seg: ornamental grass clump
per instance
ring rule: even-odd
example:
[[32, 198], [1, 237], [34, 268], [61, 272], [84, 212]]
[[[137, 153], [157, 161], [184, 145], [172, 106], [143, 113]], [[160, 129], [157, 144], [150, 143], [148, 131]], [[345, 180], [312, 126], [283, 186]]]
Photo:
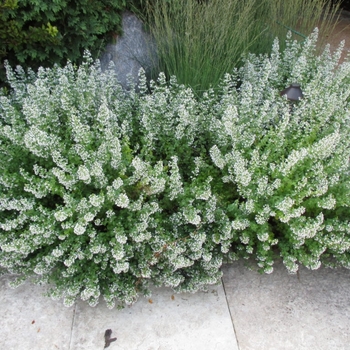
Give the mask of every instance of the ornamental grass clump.
[[[191, 89], [178, 83], [174, 77], [168, 82], [164, 74], [149, 85], [141, 71], [138, 90], [126, 92], [118, 85], [112, 69], [104, 74], [88, 55], [78, 69], [69, 64], [65, 68], [40, 69], [37, 74], [7, 67], [8, 81], [12, 88], [0, 94], [0, 264], [2, 271], [19, 275], [14, 286], [29, 278], [52, 285], [49, 295], [54, 298], [63, 298], [66, 306], [72, 305], [78, 297], [93, 306], [103, 297], [109, 307], [135, 302], [140, 294], [149, 295], [149, 285], [168, 286], [179, 292], [194, 292], [219, 281], [222, 274], [220, 268], [225, 259], [254, 258], [261, 271], [272, 273], [274, 261], [281, 258], [289, 272], [296, 272], [300, 263], [314, 270], [321, 264], [350, 267], [349, 178], [350, 174], [349, 61], [338, 64], [342, 47], [332, 55], [327, 47], [322, 55], [316, 56], [317, 31], [302, 44], [287, 38], [285, 50], [281, 52], [276, 40], [270, 57], [251, 55], [241, 69], [225, 76], [219, 91], [207, 90], [199, 100]], [[293, 82], [300, 82], [305, 98], [292, 106], [278, 92]]]
[[191, 86], [199, 96], [210, 87], [216, 88], [226, 72], [231, 72], [236, 67], [241, 66], [243, 57], [249, 52], [257, 54], [265, 54], [270, 52], [275, 37], [279, 37], [283, 49], [285, 36], [289, 30], [293, 31], [294, 38], [302, 41], [315, 27], [319, 27], [321, 38], [327, 38], [332, 32], [337, 21], [339, 5], [329, 0], [295, 0], [291, 1], [279, 0], [206, 0], [202, 1], [194, 0], [140, 0], [144, 7], [143, 16], [157, 44], [159, 59], [157, 63], [159, 71], [164, 71], [168, 77], [175, 75], [180, 83]]

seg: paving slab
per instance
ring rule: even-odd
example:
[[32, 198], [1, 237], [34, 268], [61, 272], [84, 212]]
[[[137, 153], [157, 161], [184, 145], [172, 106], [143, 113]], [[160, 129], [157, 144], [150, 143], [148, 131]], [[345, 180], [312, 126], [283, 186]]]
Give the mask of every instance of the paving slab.
[[15, 289], [8, 288], [8, 283], [15, 277], [8, 275], [4, 275], [0, 277], [0, 318], [1, 322], [0, 333], [0, 349], [9, 350], [69, 350], [74, 308], [67, 309], [63, 306], [62, 302], [56, 301], [44, 296], [47, 287], [26, 283]]
[[107, 328], [113, 330], [112, 337], [117, 337], [116, 341], [110, 344], [109, 349], [114, 350], [219, 350], [238, 350], [238, 348], [230, 315], [222, 284], [215, 286], [211, 286], [207, 293], [201, 292], [194, 294], [174, 294], [170, 289], [164, 288], [154, 289], [151, 298], [142, 298], [135, 304], [120, 310], [114, 309], [108, 310], [104, 302], [93, 308], [81, 302], [77, 302], [72, 338], [72, 350], [102, 350], [104, 345], [104, 333]]
[[103, 301], [94, 308], [80, 301], [70, 308], [64, 307], [62, 301], [54, 301], [44, 295], [48, 287], [26, 283], [16, 289], [8, 288], [8, 282], [14, 278], [12, 275], [0, 276], [0, 349], [13, 350], [59, 350], [102, 350], [105, 344], [104, 339], [105, 330], [109, 329], [113, 330], [112, 337], [117, 337], [116, 341], [111, 343], [108, 349], [147, 350], [238, 350], [237, 342], [235, 336], [230, 314], [222, 284], [210, 287], [207, 293], [202, 292], [194, 294], [175, 294], [168, 288], [153, 288], [153, 295], [149, 298], [141, 297], [137, 303], [131, 306], [120, 310], [116, 309], [109, 310]]
[[223, 282], [235, 329], [239, 350], [343, 350], [350, 349], [350, 271], [342, 268], [336, 269], [327, 269], [322, 267], [314, 272], [301, 267], [298, 275], [290, 275], [281, 262], [277, 263], [272, 274], [268, 275], [249, 270], [245, 265], [245, 261], [240, 261], [223, 266]]

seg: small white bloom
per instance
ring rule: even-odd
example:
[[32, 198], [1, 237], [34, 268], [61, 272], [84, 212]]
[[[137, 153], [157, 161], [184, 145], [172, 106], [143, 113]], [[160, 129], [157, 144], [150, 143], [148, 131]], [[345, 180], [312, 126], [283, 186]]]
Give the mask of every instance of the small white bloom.
[[192, 224], [197, 226], [199, 225], [201, 221], [201, 217], [197, 214], [197, 210], [191, 207], [187, 207], [183, 212], [184, 216], [187, 221], [188, 222]]
[[89, 197], [89, 202], [95, 207], [99, 207], [103, 204], [104, 200], [104, 196], [102, 195], [91, 194]]
[[120, 194], [115, 202], [115, 204], [119, 207], [123, 208], [127, 208], [129, 204], [129, 199], [127, 195], [123, 193], [121, 194]]
[[123, 185], [123, 181], [122, 179], [118, 177], [117, 179], [113, 180], [112, 185], [113, 189], [117, 190]]
[[215, 144], [210, 150], [210, 154], [211, 158], [214, 163], [218, 168], [223, 169], [226, 163], [225, 160], [222, 155], [219, 149]]
[[268, 232], [259, 232], [257, 236], [260, 241], [263, 242], [267, 241], [269, 239], [269, 235]]
[[68, 215], [65, 211], [61, 210], [62, 211], [55, 212], [54, 215], [56, 220], [60, 222], [64, 221], [68, 216]]
[[89, 171], [87, 167], [85, 166], [79, 166], [77, 173], [78, 179], [84, 181], [86, 183], [90, 183], [91, 179]]
[[264, 272], [267, 274], [271, 274], [273, 271], [273, 267], [272, 266], [268, 266], [264, 268]]
[[74, 305], [75, 301], [75, 297], [73, 296], [66, 296], [64, 299], [63, 303], [65, 307], [70, 307]]
[[231, 225], [234, 230], [243, 230], [248, 227], [250, 226], [249, 220], [245, 219], [238, 219], [233, 221], [232, 221]]
[[81, 235], [85, 233], [86, 229], [86, 227], [81, 225], [80, 223], [77, 223], [74, 228], [74, 233], [77, 235]]
[[84, 215], [84, 220], [87, 222], [89, 222], [93, 220], [95, 216], [93, 213], [89, 212]]

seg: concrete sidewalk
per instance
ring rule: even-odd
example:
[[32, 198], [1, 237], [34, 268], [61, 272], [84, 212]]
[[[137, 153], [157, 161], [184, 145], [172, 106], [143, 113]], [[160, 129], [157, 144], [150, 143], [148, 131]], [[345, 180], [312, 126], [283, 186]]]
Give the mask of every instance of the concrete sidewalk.
[[324, 268], [314, 271], [301, 267], [298, 275], [290, 275], [281, 263], [275, 265], [274, 271], [271, 275], [261, 274], [251, 271], [244, 267], [244, 261], [223, 267], [224, 276], [223, 281], [228, 302], [240, 350], [350, 350], [350, 270], [342, 269], [328, 269]]
[[104, 333], [106, 329], [113, 329], [112, 337], [117, 337], [116, 341], [111, 343], [108, 349], [141, 350], [258, 350], [311, 349], [330, 350], [350, 349], [350, 270], [341, 269], [333, 270], [321, 268], [315, 272], [302, 268], [299, 275], [289, 275], [282, 264], [277, 264], [272, 275], [261, 275], [244, 267], [244, 261], [223, 266], [224, 277], [221, 285], [209, 287], [209, 293], [183, 294], [174, 294], [167, 288], [155, 289], [151, 298], [141, 298], [135, 305], [119, 310], [108, 310], [103, 301], [93, 309], [80, 301], [70, 308], [65, 308], [61, 301], [54, 301], [41, 295], [46, 291], [44, 287], [26, 284], [12, 290], [7, 285], [12, 276], [1, 276], [0, 281], [0, 315], [1, 319], [0, 340], [0, 350], [15, 350], [63, 349], [72, 350], [102, 350], [104, 346]]

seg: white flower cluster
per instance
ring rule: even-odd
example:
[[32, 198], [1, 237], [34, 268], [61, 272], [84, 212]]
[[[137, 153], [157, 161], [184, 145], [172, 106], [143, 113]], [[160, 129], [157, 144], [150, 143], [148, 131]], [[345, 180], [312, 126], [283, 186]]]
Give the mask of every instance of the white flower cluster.
[[91, 298], [92, 296], [95, 300], [96, 299], [99, 297], [100, 293], [100, 291], [98, 287], [94, 285], [92, 286], [86, 287], [80, 294], [81, 299], [84, 301], [85, 301]]
[[3, 194], [0, 198], [0, 210], [6, 210], [25, 211], [34, 209], [35, 201], [34, 199], [24, 198], [17, 198], [19, 199], [13, 198], [6, 198]]
[[87, 184], [89, 184], [91, 182], [91, 178], [89, 170], [86, 166], [79, 166], [77, 173], [77, 175], [78, 179], [83, 181]]
[[21, 212], [20, 213], [16, 218], [12, 219], [7, 219], [0, 223], [0, 228], [5, 231], [11, 231], [17, 229], [18, 227], [22, 227], [20, 226], [29, 219], [26, 214], [25, 214]]
[[288, 256], [283, 258], [283, 263], [286, 267], [288, 269], [289, 273], [294, 274], [299, 270], [299, 267], [297, 263], [296, 264], [297, 259], [295, 257], [291, 256]]
[[187, 222], [197, 226], [201, 223], [201, 218], [198, 214], [200, 211], [192, 206], [192, 204], [188, 204], [190, 205], [186, 207], [183, 209], [183, 214]]
[[129, 200], [128, 196], [124, 193], [121, 193], [116, 199], [115, 204], [119, 207], [123, 208], [127, 208], [129, 205]]
[[91, 194], [89, 197], [89, 201], [92, 206], [95, 207], [100, 208], [104, 202], [104, 198], [103, 194], [95, 195], [97, 194]]
[[210, 150], [210, 154], [211, 158], [215, 165], [221, 169], [223, 169], [226, 163], [226, 162], [221, 153], [219, 149], [215, 144]]
[[267, 241], [269, 238], [269, 233], [267, 232], [259, 232], [257, 236], [260, 241], [263, 242]]
[[124, 258], [125, 254], [125, 252], [122, 244], [115, 244], [113, 248], [112, 249], [111, 253], [113, 257], [116, 261], [118, 261]]
[[305, 217], [300, 218], [300, 220], [292, 222], [290, 226], [291, 230], [296, 237], [300, 240], [303, 240], [307, 238], [312, 238], [320, 231], [324, 228], [323, 221], [324, 223], [324, 218], [323, 213], [321, 213], [314, 219], [310, 218], [306, 219]]
[[125, 261], [121, 260], [123, 261], [116, 261], [115, 263], [111, 263], [111, 268], [112, 266], [113, 271], [115, 274], [119, 274], [123, 272], [127, 272], [129, 269], [129, 262]]
[[179, 195], [183, 193], [183, 186], [177, 162], [178, 162], [178, 158], [174, 155], [171, 162], [169, 162], [170, 170], [171, 175], [170, 176], [168, 185], [170, 190], [170, 196], [169, 194], [170, 201], [174, 199]]
[[279, 170], [283, 175], [283, 176], [287, 176], [290, 172], [293, 167], [299, 162], [303, 161], [308, 155], [308, 151], [306, 148], [302, 148], [298, 150], [293, 150], [289, 155], [285, 162], [280, 165]]
[[211, 195], [211, 191], [210, 182], [212, 181], [212, 177], [208, 177], [205, 182], [206, 183], [201, 184], [201, 186], [200, 187], [196, 186], [193, 187], [192, 190], [195, 195], [195, 198], [207, 201], [210, 197]]
[[182, 275], [174, 273], [170, 273], [172, 274], [167, 275], [164, 282], [164, 285], [168, 287], [174, 288], [178, 286], [183, 282], [184, 278]]
[[197, 260], [202, 254], [201, 249], [207, 238], [206, 234], [204, 232], [198, 233], [196, 232], [195, 234], [191, 233], [191, 238], [187, 240], [187, 244], [193, 253], [194, 252], [198, 252], [200, 253], [198, 258], [193, 260]]
[[226, 155], [225, 159], [226, 159], [229, 166], [228, 171], [231, 176], [234, 176], [235, 181], [240, 187], [244, 187], [248, 186], [251, 180], [252, 176], [247, 167], [248, 165], [247, 161], [242, 155], [239, 151], [232, 151], [232, 153]]
[[279, 179], [275, 179], [273, 183], [269, 184], [269, 180], [267, 176], [262, 176], [264, 177], [259, 178], [257, 182], [257, 194], [259, 194], [261, 196], [272, 196], [276, 190], [277, 189], [279, 188], [281, 184], [281, 180]]
[[48, 158], [50, 149], [55, 149], [56, 143], [55, 137], [53, 137], [46, 132], [37, 128], [36, 126], [32, 126], [24, 135], [24, 142], [26, 147], [34, 154], [39, 157]]
[[211, 195], [208, 199], [205, 206], [205, 210], [203, 212], [203, 221], [204, 219], [207, 223], [211, 223], [215, 221], [215, 214], [217, 206], [217, 200], [215, 196], [213, 195]]
[[89, 222], [93, 221], [94, 217], [95, 219], [95, 214], [91, 212], [86, 213], [83, 217], [85, 222]]
[[74, 233], [77, 235], [82, 235], [84, 234], [86, 230], [86, 226], [85, 226], [78, 222], [78, 223], [75, 224], [74, 229]]
[[255, 217], [255, 221], [260, 225], [262, 225], [264, 224], [268, 221], [271, 216], [275, 216], [275, 212], [271, 210], [271, 208], [266, 204], [260, 212], [259, 211]]
[[104, 244], [103, 244], [96, 242], [92, 241], [90, 244], [89, 249], [91, 253], [96, 255], [99, 254], [103, 254], [105, 253], [107, 249]]
[[68, 214], [66, 211], [62, 210], [58, 211], [57, 210], [54, 214], [54, 218], [55, 217], [57, 221], [61, 222], [67, 219], [69, 215]]
[[183, 256], [178, 256], [173, 260], [171, 262], [174, 267], [174, 271], [175, 271], [182, 268], [188, 267], [194, 264], [194, 261]]
[[295, 205], [295, 200], [289, 197], [285, 197], [282, 201], [277, 203], [275, 207], [283, 213], [279, 216], [280, 220], [285, 223], [290, 222], [288, 221], [292, 218], [297, 218], [304, 214], [305, 212], [305, 207], [302, 206], [295, 208], [292, 207]]
[[63, 185], [67, 190], [71, 190], [74, 185], [76, 184], [76, 180], [75, 177], [70, 174], [68, 174], [64, 171], [59, 168], [55, 167], [52, 170], [53, 175], [55, 175], [59, 183]]
[[234, 230], [243, 230], [250, 226], [250, 224], [249, 220], [245, 219], [237, 219], [233, 221], [232, 221], [231, 225]]

